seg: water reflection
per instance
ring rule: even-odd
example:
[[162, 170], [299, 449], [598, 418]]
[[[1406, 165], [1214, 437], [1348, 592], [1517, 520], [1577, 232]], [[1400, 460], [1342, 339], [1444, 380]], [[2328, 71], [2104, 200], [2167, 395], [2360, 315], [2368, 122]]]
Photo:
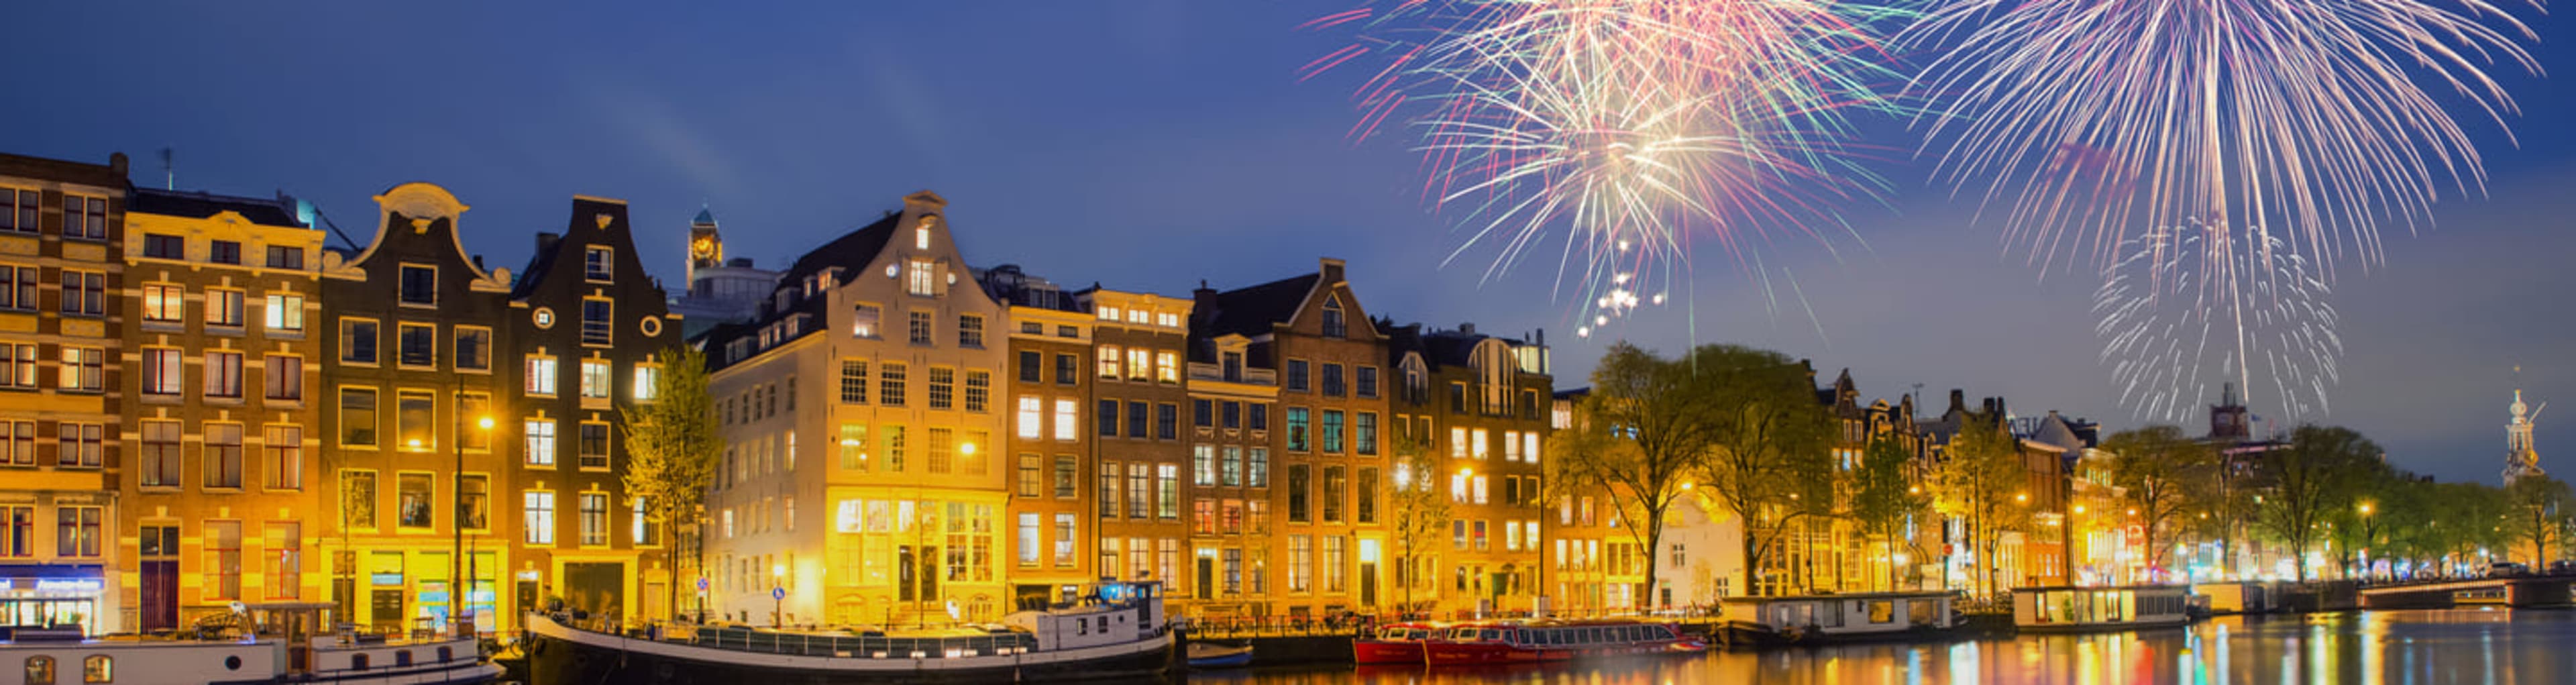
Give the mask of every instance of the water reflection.
[[1516, 685], [1731, 685], [1735, 684], [1842, 685], [1981, 683], [2052, 685], [2359, 683], [2371, 685], [2427, 685], [2449, 683], [2539, 684], [2576, 682], [2576, 660], [2566, 654], [2576, 643], [2576, 612], [2451, 610], [2354, 613], [2300, 617], [2222, 617], [2186, 628], [2132, 634], [2028, 635], [2015, 639], [1934, 644], [1863, 645], [1763, 652], [1721, 652], [1688, 659], [1641, 660], [1489, 669], [1424, 669], [1417, 667], [1378, 667], [1191, 674], [1187, 682], [1239, 683], [1243, 685], [1453, 685], [1498, 683]]

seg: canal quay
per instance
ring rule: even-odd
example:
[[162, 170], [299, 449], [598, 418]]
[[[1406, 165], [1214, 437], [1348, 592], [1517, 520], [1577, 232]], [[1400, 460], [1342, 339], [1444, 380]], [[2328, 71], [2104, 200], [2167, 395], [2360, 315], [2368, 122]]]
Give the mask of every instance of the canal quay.
[[1482, 683], [1534, 685], [1718, 685], [1723, 684], [1844, 685], [1982, 683], [2053, 685], [2347, 683], [2427, 684], [2464, 683], [2530, 684], [2576, 682], [2576, 611], [2471, 608], [2439, 610], [2354, 611], [2297, 615], [2222, 616], [2178, 628], [2117, 633], [2038, 634], [1924, 643], [1886, 643], [1758, 650], [1716, 650], [1693, 656], [1610, 660], [1504, 668], [1349, 667], [1278, 667], [1171, 675], [1168, 682], [1262, 685], [1436, 685]]

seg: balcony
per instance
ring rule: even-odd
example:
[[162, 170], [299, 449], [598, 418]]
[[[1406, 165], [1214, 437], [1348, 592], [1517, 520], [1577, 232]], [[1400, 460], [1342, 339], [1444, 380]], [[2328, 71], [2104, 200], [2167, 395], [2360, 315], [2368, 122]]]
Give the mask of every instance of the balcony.
[[1233, 382], [1276, 387], [1277, 383], [1275, 370], [1246, 367], [1239, 369], [1238, 377], [1228, 378], [1221, 365], [1213, 363], [1190, 362], [1186, 373], [1191, 381]]

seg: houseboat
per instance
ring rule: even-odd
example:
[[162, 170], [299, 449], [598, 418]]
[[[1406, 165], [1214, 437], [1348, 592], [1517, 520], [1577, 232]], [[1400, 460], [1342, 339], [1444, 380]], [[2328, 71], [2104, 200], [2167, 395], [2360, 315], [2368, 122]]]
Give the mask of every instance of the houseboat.
[[1354, 663], [1358, 665], [1403, 664], [1420, 665], [1426, 663], [1422, 645], [1446, 628], [1447, 624], [1435, 622], [1405, 622], [1381, 626], [1374, 635], [1353, 640]]
[[618, 683], [723, 684], [988, 682], [1147, 677], [1172, 668], [1174, 638], [1158, 582], [1105, 582], [1085, 588], [1077, 602], [1005, 615], [1003, 625], [890, 632], [863, 628], [840, 630], [779, 630], [704, 626], [660, 639], [635, 638], [574, 627], [540, 614], [527, 620], [532, 681], [540, 683]]
[[179, 637], [93, 639], [46, 629], [20, 629], [0, 643], [0, 668], [18, 670], [27, 684], [114, 683], [121, 685], [202, 685], [207, 684], [318, 683], [338, 685], [447, 684], [482, 683], [498, 678], [503, 670], [484, 657], [474, 636], [375, 636], [346, 631], [334, 634], [321, 632], [333, 605], [325, 603], [234, 604], [230, 612], [213, 615]]
[[1449, 627], [1422, 644], [1426, 664], [1436, 666], [1494, 665], [1568, 660], [1608, 656], [1695, 653], [1705, 650], [1705, 641], [1684, 634], [1673, 624], [1629, 620], [1571, 621], [1501, 621], [1468, 623]]
[[2015, 625], [2021, 631], [2050, 632], [2114, 631], [2184, 626], [2190, 619], [2187, 611], [2189, 587], [2180, 585], [2145, 585], [2141, 586], [2077, 587], [2027, 587], [2014, 590], [2012, 603]]
[[1890, 639], [1920, 639], [1953, 633], [1958, 624], [1953, 611], [1953, 594], [1937, 592], [1890, 592], [1823, 595], [1729, 598], [1722, 607], [1721, 638], [1729, 645], [1764, 646], [1853, 642]]

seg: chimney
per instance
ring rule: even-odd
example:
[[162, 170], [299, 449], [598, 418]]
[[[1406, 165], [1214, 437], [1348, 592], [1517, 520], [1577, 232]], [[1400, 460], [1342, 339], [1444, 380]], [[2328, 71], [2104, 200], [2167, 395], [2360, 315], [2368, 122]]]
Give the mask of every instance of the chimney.
[[1466, 322], [1459, 325], [1459, 331], [1462, 335], [1471, 336], [1476, 334], [1475, 325], [1471, 322]]
[[1950, 413], [1957, 413], [1964, 412], [1964, 394], [1963, 390], [1953, 388], [1949, 394], [1949, 406], [1947, 411]]
[[1327, 285], [1344, 282], [1344, 261], [1339, 258], [1320, 258], [1319, 274], [1322, 283]]
[[1213, 320], [1217, 312], [1216, 299], [1218, 291], [1209, 287], [1206, 281], [1202, 279], [1198, 287], [1192, 291], [1193, 301], [1192, 318], [1204, 321]]
[[116, 152], [111, 154], [108, 165], [113, 173], [120, 178], [128, 176], [130, 163], [128, 156], [121, 152]]
[[551, 250], [561, 239], [561, 235], [553, 232], [538, 232], [536, 236], [536, 254], [544, 254]]

